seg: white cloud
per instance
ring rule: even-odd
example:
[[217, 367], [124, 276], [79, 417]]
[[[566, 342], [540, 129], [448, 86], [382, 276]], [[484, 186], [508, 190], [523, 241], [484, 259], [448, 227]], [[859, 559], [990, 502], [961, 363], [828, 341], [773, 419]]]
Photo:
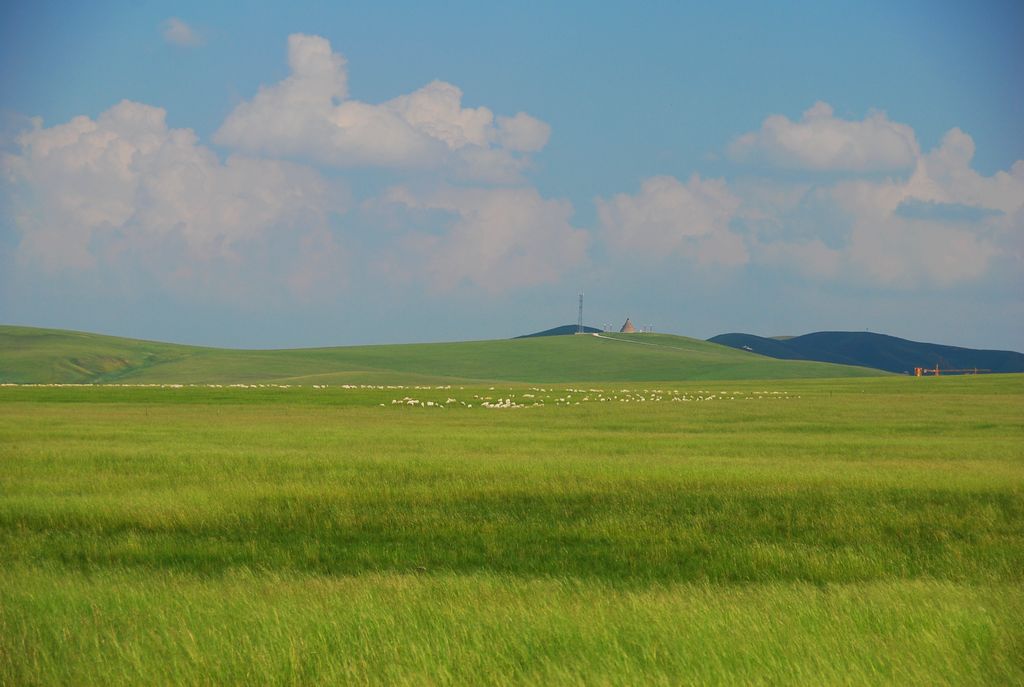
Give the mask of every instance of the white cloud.
[[397, 168], [428, 169], [450, 167], [457, 176], [495, 183], [517, 182], [529, 160], [522, 153], [538, 151], [546, 144], [550, 127], [525, 113], [496, 119], [488, 107], [463, 108], [462, 91], [454, 85], [437, 80], [413, 92], [376, 105], [348, 98], [346, 62], [323, 37], [295, 34], [288, 39], [290, 76], [278, 83], [262, 87], [253, 99], [236, 106], [214, 136], [215, 142], [252, 153], [299, 157], [341, 167], [367, 165]]
[[535, 152], [544, 148], [548, 141], [550, 134], [550, 126], [546, 123], [531, 116], [524, 112], [520, 112], [512, 117], [499, 116], [497, 120], [498, 124], [498, 138], [502, 145], [510, 150], [526, 152]]
[[192, 27], [178, 18], [173, 17], [166, 20], [162, 23], [162, 34], [164, 39], [167, 43], [181, 47], [192, 47], [202, 44], [202, 38], [198, 32]]
[[[1021, 260], [1020, 245], [1024, 229], [1024, 162], [1017, 161], [1009, 173], [1001, 171], [990, 177], [984, 177], [969, 167], [974, 151], [973, 140], [958, 128], [947, 133], [939, 147], [919, 158], [909, 179], [880, 182], [849, 182], [837, 184], [831, 191], [832, 198], [853, 218], [848, 254], [851, 266], [873, 281], [887, 285], [904, 286], [931, 285], [945, 287], [979, 278], [988, 272], [992, 261], [1001, 257]], [[903, 205], [915, 202], [952, 205], [959, 211], [948, 218], [908, 216], [899, 212]], [[974, 217], [962, 211], [971, 207], [978, 211]]]
[[974, 139], [956, 127], [945, 134], [940, 146], [920, 159], [911, 178], [906, 186], [907, 197], [942, 203], [955, 203], [1000, 211], [1008, 215], [1019, 211], [1024, 203], [1024, 160], [1017, 160], [1009, 171], [999, 171], [990, 177], [984, 177], [970, 167], [975, 150]]
[[[22, 236], [17, 255], [22, 264], [50, 273], [116, 269], [129, 265], [148, 271], [168, 289], [187, 292], [211, 286], [242, 291], [257, 284], [287, 286], [281, 268], [303, 270], [303, 254], [340, 253], [325, 229], [328, 214], [339, 209], [344, 193], [313, 170], [290, 163], [233, 156], [222, 163], [212, 151], [198, 144], [192, 130], [167, 128], [164, 110], [125, 100], [93, 120], [85, 116], [45, 129], [39, 121], [18, 139], [20, 151], [2, 156], [2, 167], [14, 206], [14, 223]], [[273, 273], [262, 275], [249, 273], [276, 260]], [[228, 284], [234, 277], [251, 281]], [[271, 250], [282, 251], [270, 259]], [[216, 299], [216, 291], [204, 294]]]
[[[974, 141], [959, 129], [952, 129], [936, 149], [916, 157], [909, 177], [880, 180], [852, 179], [803, 191], [792, 197], [778, 191], [777, 182], [765, 182], [768, 191], [758, 192], [758, 184], [748, 182], [740, 192], [745, 202], [739, 213], [757, 238], [750, 244], [754, 260], [818, 279], [837, 279], [892, 289], [944, 289], [982, 279], [993, 272], [997, 261], [1024, 269], [1024, 162], [1016, 162], [1009, 171], [986, 177], [971, 169]], [[807, 230], [817, 222], [817, 236]], [[785, 202], [770, 202], [779, 197]]]
[[451, 84], [440, 81], [434, 81], [410, 94], [396, 97], [382, 106], [399, 116], [414, 129], [446, 144], [449, 149], [456, 150], [469, 145], [483, 147], [489, 144], [494, 135], [492, 112], [486, 108], [462, 108], [461, 103], [462, 91]]
[[398, 205], [412, 212], [440, 213], [444, 219], [435, 219], [436, 228], [407, 234], [400, 241], [399, 257], [390, 256], [386, 263], [389, 278], [396, 281], [424, 279], [436, 291], [447, 291], [466, 285], [492, 293], [556, 282], [585, 259], [588, 233], [571, 225], [572, 206], [568, 201], [545, 199], [533, 188], [460, 188], [446, 187], [423, 193], [416, 193], [402, 186], [390, 190], [380, 202], [385, 205]]
[[730, 224], [741, 203], [722, 180], [706, 180], [694, 175], [686, 184], [667, 176], [649, 178], [642, 183], [640, 192], [636, 195], [618, 194], [609, 199], [597, 198], [596, 203], [603, 237], [613, 251], [619, 254], [631, 254], [653, 259], [664, 258], [673, 255], [692, 258], [703, 264], [741, 265], [747, 262], [748, 255], [742, 239], [730, 230]]
[[835, 117], [831, 106], [823, 102], [818, 102], [804, 113], [800, 121], [795, 122], [782, 115], [773, 115], [765, 119], [760, 130], [741, 135], [732, 142], [727, 152], [735, 160], [767, 163], [786, 168], [822, 171], [854, 171], [858, 172], [911, 169], [919, 155], [919, 148], [913, 129], [906, 125], [890, 121], [884, 112], [872, 112], [862, 121], [851, 121]]

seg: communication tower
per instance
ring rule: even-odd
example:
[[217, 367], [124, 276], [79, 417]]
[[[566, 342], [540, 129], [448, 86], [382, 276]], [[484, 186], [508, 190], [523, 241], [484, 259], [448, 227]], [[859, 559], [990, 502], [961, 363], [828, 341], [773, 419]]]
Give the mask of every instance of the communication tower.
[[583, 303], [584, 295], [582, 291], [579, 294], [578, 321], [577, 334], [584, 334], [583, 313]]

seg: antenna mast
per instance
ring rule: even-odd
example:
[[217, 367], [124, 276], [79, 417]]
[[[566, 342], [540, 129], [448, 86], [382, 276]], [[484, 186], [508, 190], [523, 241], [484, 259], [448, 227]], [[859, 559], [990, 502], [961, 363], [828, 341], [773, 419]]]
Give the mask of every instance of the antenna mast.
[[583, 313], [583, 302], [584, 296], [583, 292], [580, 292], [579, 297], [578, 323], [577, 334], [584, 334]]

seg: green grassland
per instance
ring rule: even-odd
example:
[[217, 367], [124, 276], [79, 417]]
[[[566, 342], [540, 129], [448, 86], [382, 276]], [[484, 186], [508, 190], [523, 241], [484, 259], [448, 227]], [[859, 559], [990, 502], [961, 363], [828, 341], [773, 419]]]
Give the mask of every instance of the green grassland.
[[[2, 387], [0, 395], [0, 684], [918, 684], [1022, 684], [1024, 676], [1024, 376], [996, 375], [929, 379], [900, 377], [568, 384], [411, 382], [406, 388]], [[564, 337], [562, 346], [649, 347], [586, 337]], [[143, 366], [152, 381], [189, 381]], [[290, 361], [272, 379], [301, 378]], [[372, 371], [375, 352], [349, 358]], [[641, 339], [681, 347], [689, 340]], [[694, 356], [717, 352], [695, 344]], [[467, 361], [458, 375], [477, 375]]]
[[269, 382], [297, 384], [407, 384], [478, 383], [492, 380], [545, 383], [587, 381], [659, 381], [814, 378], [882, 375], [886, 373], [866, 368], [802, 361], [779, 360], [691, 338], [659, 334], [588, 336], [562, 336], [512, 340], [278, 350], [231, 350], [177, 345], [58, 330], [0, 326], [0, 383], [214, 383]]

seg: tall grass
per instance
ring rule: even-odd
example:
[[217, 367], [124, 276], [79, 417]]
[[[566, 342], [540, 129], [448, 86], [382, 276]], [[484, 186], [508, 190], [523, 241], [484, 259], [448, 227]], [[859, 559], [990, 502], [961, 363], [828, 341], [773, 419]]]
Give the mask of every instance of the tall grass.
[[477, 574], [312, 576], [238, 570], [213, 578], [162, 570], [142, 576], [135, 571], [109, 570], [86, 576], [37, 568], [7, 570], [0, 579], [5, 604], [0, 616], [0, 655], [9, 684], [171, 683], [176, 684], [680, 684], [1010, 684], [1021, 680], [1019, 616], [1024, 612], [1024, 594], [1015, 586], [982, 587], [927, 580], [823, 586], [776, 583], [749, 585], [668, 584], [625, 590], [591, 580]]
[[[453, 404], [446, 409], [390, 405], [405, 394], [437, 401], [527, 394], [525, 386], [427, 390], [0, 388], [0, 684], [249, 683], [595, 683], [1006, 684], [1024, 680], [1024, 586], [1024, 379], [1007, 377], [715, 383], [714, 401], [611, 402], [496, 410]], [[674, 386], [695, 397], [705, 386]], [[755, 400], [752, 391], [781, 391]]]

